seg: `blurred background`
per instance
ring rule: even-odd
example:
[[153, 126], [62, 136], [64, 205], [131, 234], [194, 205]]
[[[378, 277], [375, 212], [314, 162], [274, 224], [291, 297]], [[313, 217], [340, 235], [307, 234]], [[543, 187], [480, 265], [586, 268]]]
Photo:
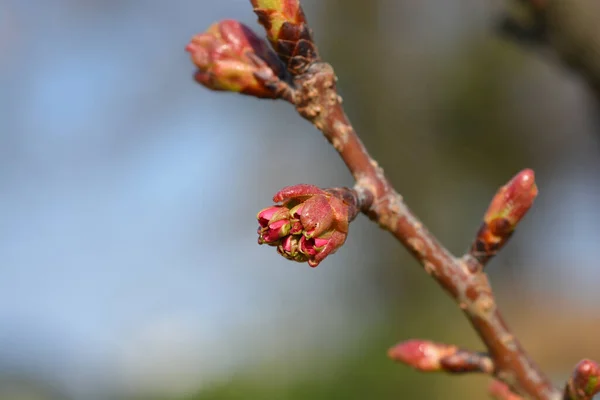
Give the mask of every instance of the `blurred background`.
[[[260, 31], [247, 0], [194, 1], [2, 0], [0, 12], [0, 400], [62, 399], [287, 400], [311, 399], [484, 398], [488, 377], [424, 375], [387, 360], [386, 350], [398, 341], [418, 337], [481, 349], [480, 343], [456, 307], [397, 242], [361, 216], [353, 223], [346, 246], [315, 269], [283, 260], [272, 248], [256, 245], [256, 211], [270, 204], [272, 193], [289, 184], [310, 183], [325, 187], [353, 184], [345, 166], [316, 130], [285, 103], [207, 91], [192, 81], [193, 67], [183, 48], [191, 37], [221, 18], [237, 18]], [[491, 278], [509, 323], [535, 359], [560, 386], [580, 358], [599, 358], [599, 303], [600, 149], [597, 109], [584, 82], [557, 64], [498, 37], [491, 29], [505, 6], [502, 1], [304, 0], [323, 57], [336, 67], [341, 94], [357, 130], [411, 207], [451, 250], [460, 255], [470, 244], [493, 193], [523, 167], [535, 169], [541, 195], [508, 246], [489, 266]]]

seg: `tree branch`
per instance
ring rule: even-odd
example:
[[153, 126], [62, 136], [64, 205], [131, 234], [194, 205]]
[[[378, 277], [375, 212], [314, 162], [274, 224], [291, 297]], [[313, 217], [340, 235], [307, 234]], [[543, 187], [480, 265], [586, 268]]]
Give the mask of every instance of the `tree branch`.
[[556, 398], [559, 394], [547, 378], [529, 357], [505, 322], [496, 304], [491, 287], [481, 265], [472, 257], [468, 255], [460, 259], [455, 258], [427, 229], [408, 207], [386, 177], [383, 170], [369, 154], [345, 114], [335, 86], [336, 80], [332, 66], [319, 62], [311, 66], [304, 74], [296, 76], [295, 81], [298, 90], [295, 101], [298, 112], [317, 127], [338, 152], [356, 180], [356, 188], [370, 193], [374, 200], [372, 206], [362, 211], [392, 234], [408, 249], [424, 268], [459, 305], [484, 343], [495, 366], [494, 375], [512, 388], [515, 392], [525, 394], [535, 399], [547, 400]]
[[[526, 353], [506, 324], [497, 306], [483, 266], [472, 268], [479, 263], [470, 255], [458, 260], [446, 249], [411, 211], [386, 177], [383, 170], [367, 151], [344, 111], [341, 98], [336, 89], [337, 78], [332, 67], [317, 58], [316, 46], [312, 42], [310, 46], [314, 60], [301, 70], [290, 68], [293, 58], [286, 58], [289, 72], [294, 75], [295, 96], [294, 101], [298, 113], [319, 129], [338, 152], [355, 179], [357, 191], [369, 192], [374, 202], [362, 211], [397, 238], [413, 255], [423, 267], [459, 305], [484, 343], [495, 366], [493, 374], [518, 393], [526, 394], [535, 399], [545, 400], [556, 398], [559, 393]], [[261, 22], [265, 26], [276, 51], [280, 42], [290, 43], [297, 35], [287, 35], [283, 31], [273, 33], [269, 21], [265, 22], [265, 14], [277, 12], [269, 8], [269, 4], [253, 1]], [[288, 4], [293, 3], [299, 10], [292, 15], [302, 14], [302, 18], [296, 22], [288, 21], [290, 32], [309, 31], [298, 1], [283, 2]], [[302, 48], [296, 47], [298, 57], [302, 60], [306, 59], [302, 53]]]
[[[194, 37], [188, 48], [197, 67], [196, 81], [212, 90], [227, 90], [262, 98], [283, 99], [293, 104], [300, 115], [312, 123], [336, 149], [355, 179], [355, 188], [321, 189], [311, 185], [295, 185], [283, 189], [272, 198], [277, 204], [258, 212], [259, 243], [274, 246], [283, 257], [315, 267], [344, 244], [350, 224], [359, 210], [392, 234], [419, 262], [423, 268], [455, 301], [468, 319], [487, 349], [485, 353], [474, 352], [447, 345], [424, 341], [405, 342], [389, 351], [392, 358], [426, 371], [440, 370], [450, 372], [483, 372], [498, 379], [491, 391], [496, 398], [509, 399], [530, 398], [540, 400], [559, 400], [562, 396], [528, 355], [505, 322], [496, 303], [484, 266], [505, 244], [537, 195], [533, 171], [523, 170], [497, 192], [492, 200], [471, 249], [460, 258], [453, 256], [412, 212], [387, 178], [383, 170], [369, 154], [345, 113], [336, 86], [337, 79], [332, 66], [322, 61], [298, 0], [251, 0], [260, 23], [265, 27], [272, 50], [249, 29], [236, 21], [223, 21], [214, 25], [205, 33]], [[579, 366], [564, 392], [565, 399], [583, 399], [599, 390], [597, 363], [587, 362]], [[533, 43], [550, 37], [545, 25], [555, 10], [550, 6], [567, 0], [513, 0], [531, 7], [535, 14], [533, 31], [521, 30], [519, 34], [533, 33]], [[592, 80], [599, 56], [578, 64]], [[516, 26], [508, 24], [508, 32]]]

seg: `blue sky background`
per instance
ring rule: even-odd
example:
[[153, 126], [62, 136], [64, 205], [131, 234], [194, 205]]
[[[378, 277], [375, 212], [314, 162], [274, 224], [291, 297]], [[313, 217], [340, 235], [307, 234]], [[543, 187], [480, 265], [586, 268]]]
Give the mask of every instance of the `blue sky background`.
[[[196, 1], [160, 2], [114, 2], [114, 10], [106, 2], [8, 2], [0, 7], [2, 22], [0, 121], [0, 259], [0, 364], [11, 370], [36, 370], [60, 381], [76, 393], [108, 385], [134, 390], [139, 385], [195, 387], [208, 377], [231, 366], [259, 356], [277, 330], [270, 318], [297, 314], [305, 303], [316, 305], [331, 293], [328, 283], [340, 272], [333, 268], [310, 271], [293, 267], [256, 243], [254, 215], [287, 180], [319, 176], [319, 167], [310, 165], [272, 178], [281, 168], [276, 164], [289, 161], [287, 154], [272, 155], [297, 133], [311, 129], [303, 120], [287, 123], [263, 121], [275, 112], [294, 115], [286, 105], [206, 92], [192, 81], [193, 68], [183, 48], [192, 35], [225, 16], [255, 22], [246, 1], [221, 2], [208, 8]], [[309, 152], [321, 138], [315, 134], [312, 139], [296, 146]], [[260, 329], [266, 322], [265, 335], [248, 336], [247, 329]], [[335, 172], [319, 179], [326, 185], [335, 180]], [[335, 160], [338, 178], [344, 169]], [[315, 155], [331, 151], [316, 148]], [[302, 292], [310, 287], [310, 299]]]

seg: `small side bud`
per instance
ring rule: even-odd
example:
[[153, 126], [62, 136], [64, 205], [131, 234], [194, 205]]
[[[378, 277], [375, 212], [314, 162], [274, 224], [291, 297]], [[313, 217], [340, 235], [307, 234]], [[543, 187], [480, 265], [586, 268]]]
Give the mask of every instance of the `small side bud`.
[[415, 339], [402, 342], [394, 346], [388, 351], [388, 355], [392, 360], [403, 363], [422, 372], [438, 372], [443, 370], [441, 360], [445, 357], [455, 354], [458, 349], [456, 346], [447, 345], [424, 340]]
[[288, 96], [287, 90], [291, 90], [285, 81], [287, 76], [284, 66], [269, 46], [267, 42], [257, 36], [250, 28], [235, 20], [225, 20], [214, 24], [204, 33], [194, 36], [185, 49], [190, 53], [191, 59], [198, 69], [194, 77], [197, 82], [210, 89], [220, 91], [231, 91], [262, 98], [279, 98]]
[[305, 185], [301, 184], [284, 188], [275, 195], [273, 199], [275, 203], [282, 203], [264, 209], [258, 213], [257, 218], [259, 225], [258, 232], [258, 243], [276, 246], [278, 253], [288, 259], [300, 262], [307, 262], [312, 267], [316, 267], [325, 257], [336, 252], [344, 243], [346, 239], [350, 222], [354, 219], [358, 212], [358, 200], [355, 192], [347, 188], [324, 190], [312, 185]]
[[524, 400], [523, 398], [513, 393], [508, 386], [504, 383], [495, 379], [489, 386], [488, 391], [491, 397], [496, 400]]
[[319, 59], [317, 49], [312, 37], [312, 33], [308, 26], [299, 0], [250, 0], [260, 23], [264, 26], [268, 38], [276, 52], [286, 65], [291, 75], [297, 75], [303, 73], [309, 65]]
[[595, 394], [600, 393], [600, 365], [595, 361], [584, 359], [578, 363], [565, 388], [565, 394], [564, 399], [573, 400], [591, 400]]
[[417, 339], [402, 342], [391, 348], [388, 352], [388, 356], [395, 361], [401, 362], [418, 370], [424, 372], [444, 372], [458, 374], [472, 372], [492, 373], [494, 368], [493, 361], [485, 354], [462, 349], [458, 348], [457, 346]]
[[484, 216], [484, 220], [478, 232], [470, 252], [481, 264], [485, 264], [502, 248], [512, 235], [517, 225], [523, 218], [532, 205], [538, 193], [533, 170], [525, 169], [520, 172], [505, 185], [498, 190]]

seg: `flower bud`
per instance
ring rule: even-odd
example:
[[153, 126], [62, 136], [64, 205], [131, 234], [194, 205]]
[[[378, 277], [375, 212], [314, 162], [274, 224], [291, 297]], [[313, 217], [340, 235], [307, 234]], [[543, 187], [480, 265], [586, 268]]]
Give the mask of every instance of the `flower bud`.
[[298, 75], [305, 71], [311, 63], [318, 60], [317, 48], [312, 38], [312, 33], [308, 26], [299, 0], [251, 0], [260, 23], [265, 27], [269, 39], [273, 47], [279, 56], [284, 62], [292, 75]]
[[530, 208], [538, 193], [534, 172], [530, 169], [525, 169], [520, 172], [505, 185], [498, 190], [484, 216], [484, 220], [471, 249], [471, 254], [483, 264], [484, 264], [500, 250], [509, 239], [517, 225], [522, 219]]
[[434, 372], [443, 371], [449, 373], [458, 374], [472, 372], [492, 373], [494, 369], [494, 364], [490, 357], [486, 354], [480, 353], [458, 348], [457, 346], [417, 339], [403, 342], [398, 344], [389, 350], [388, 354], [393, 360], [401, 362], [423, 372]]
[[190, 55], [193, 62], [198, 68], [195, 77], [196, 81], [210, 89], [220, 91], [233, 91], [261, 98], [278, 98], [282, 96], [279, 88], [286, 76], [284, 67], [276, 55], [265, 41], [257, 36], [250, 28], [235, 20], [225, 20], [214, 24], [204, 33], [194, 36], [186, 48]]
[[455, 354], [458, 349], [454, 346], [432, 342], [425, 340], [415, 339], [399, 343], [388, 351], [388, 356], [395, 361], [401, 362], [422, 372], [436, 372], [444, 370], [440, 361], [445, 357]]
[[577, 364], [573, 373], [566, 386], [564, 398], [570, 400], [591, 400], [595, 394], [600, 393], [600, 365], [595, 361], [584, 359]]
[[257, 243], [277, 246], [277, 252], [288, 259], [300, 262], [307, 262], [311, 267], [315, 267], [327, 256], [334, 253], [342, 246], [346, 239], [350, 221], [358, 214], [357, 199], [351, 189], [342, 189], [324, 190], [312, 185], [295, 185], [283, 189], [276, 194], [273, 199], [277, 203], [282, 203], [267, 208], [259, 212], [257, 216], [259, 225], [258, 232], [259, 238]]

